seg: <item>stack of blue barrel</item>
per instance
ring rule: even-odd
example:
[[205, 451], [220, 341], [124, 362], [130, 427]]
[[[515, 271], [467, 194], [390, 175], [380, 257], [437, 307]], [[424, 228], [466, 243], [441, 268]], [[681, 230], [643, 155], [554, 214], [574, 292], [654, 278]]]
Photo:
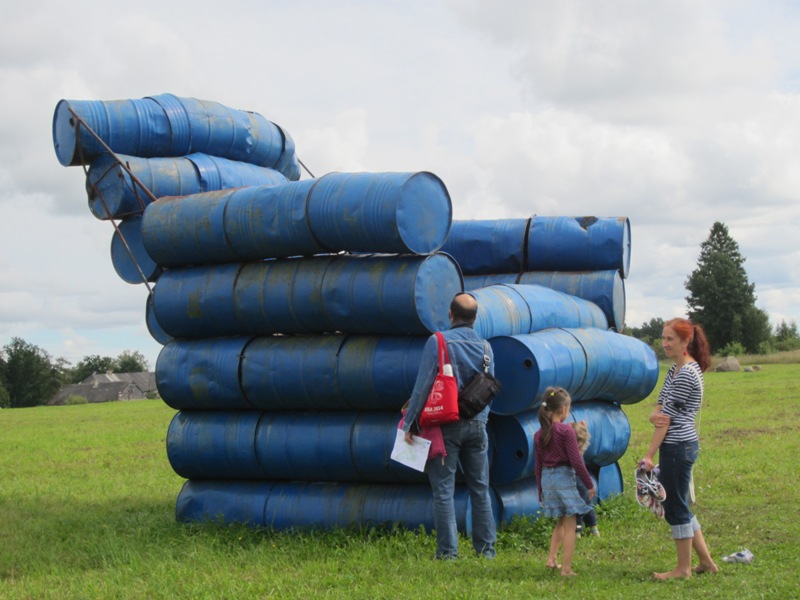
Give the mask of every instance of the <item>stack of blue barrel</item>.
[[585, 420], [592, 438], [584, 457], [602, 499], [622, 491], [622, 477], [617, 460], [627, 451], [631, 428], [619, 404], [636, 403], [649, 395], [657, 382], [658, 364], [653, 350], [641, 341], [615, 332], [624, 328], [625, 302], [624, 282], [630, 267], [630, 224], [627, 218], [565, 217], [536, 216], [525, 219], [454, 222], [443, 250], [455, 257], [465, 276], [465, 287], [479, 299], [479, 314], [476, 328], [490, 340], [495, 355], [496, 373], [504, 387], [494, 402], [489, 427], [495, 444], [490, 476], [501, 506], [502, 519], [508, 523], [514, 516], [538, 514], [539, 508], [534, 472], [533, 436], [539, 428], [537, 412], [544, 390], [551, 385], [566, 388], [573, 400], [570, 420]]
[[[613, 331], [624, 324], [624, 285], [630, 242], [628, 220], [566, 218], [452, 222], [452, 203], [444, 183], [432, 173], [334, 173], [302, 181], [290, 135], [263, 117], [210, 102], [164, 95], [139, 100], [59, 102], [53, 121], [54, 144], [61, 164], [86, 166], [90, 209], [96, 217], [113, 222], [112, 261], [122, 279], [150, 287], [145, 319], [154, 338], [164, 345], [155, 369], [162, 400], [178, 411], [167, 432], [167, 454], [174, 471], [187, 479], [177, 499], [177, 518], [183, 521], [221, 520], [284, 529], [312, 527], [327, 528], [392, 523], [433, 529], [431, 498], [425, 475], [389, 460], [401, 408], [411, 393], [427, 336], [446, 327], [449, 301], [466, 286], [480, 301], [477, 329], [492, 343], [503, 391], [493, 404], [490, 432], [493, 440], [492, 479], [498, 520], [538, 513], [531, 447], [540, 395], [547, 385], [562, 385], [574, 396], [574, 417], [586, 420], [593, 437], [586, 459], [598, 481], [601, 498], [623, 490], [617, 462], [626, 449], [631, 430], [618, 404], [643, 400], [655, 386], [658, 367], [650, 347]], [[471, 527], [467, 489], [459, 485], [456, 496], [458, 528], [466, 533]], [[601, 252], [618, 255], [625, 267], [596, 263]], [[568, 232], [576, 223], [586, 243], [578, 246]], [[523, 231], [519, 252], [510, 248], [516, 230]]]

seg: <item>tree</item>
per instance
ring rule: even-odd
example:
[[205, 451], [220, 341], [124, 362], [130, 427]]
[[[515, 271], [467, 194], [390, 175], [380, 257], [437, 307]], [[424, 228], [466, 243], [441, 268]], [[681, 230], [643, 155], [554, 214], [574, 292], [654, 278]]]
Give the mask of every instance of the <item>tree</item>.
[[138, 351], [134, 351], [124, 350], [117, 358], [115, 372], [122, 373], [132, 373], [148, 371], [148, 365], [147, 361], [142, 353]]
[[115, 359], [107, 356], [89, 355], [80, 360], [71, 371], [70, 383], [80, 383], [90, 376], [96, 373], [100, 373], [115, 372], [117, 364]]
[[640, 327], [631, 328], [630, 333], [631, 336], [651, 344], [656, 341], [660, 341], [662, 337], [665, 321], [661, 318], [651, 318], [650, 322], [645, 323]]
[[85, 356], [75, 367], [70, 370], [70, 383], [80, 383], [93, 374], [118, 373], [128, 373], [148, 371], [148, 364], [142, 352], [125, 350], [116, 358], [106, 356], [92, 355]]
[[642, 341], [650, 346], [655, 353], [658, 360], [662, 360], [666, 359], [666, 355], [663, 349], [661, 342], [663, 332], [664, 322], [663, 318], [651, 318], [650, 322], [645, 323], [640, 327], [629, 328], [628, 333], [633, 337]]
[[5, 385], [9, 399], [7, 404], [11, 407], [29, 407], [47, 403], [58, 390], [61, 385], [58, 368], [52, 364], [50, 357], [44, 350], [21, 339], [14, 337], [10, 343], [3, 348], [5, 356]]
[[727, 227], [722, 222], [715, 222], [706, 241], [702, 243], [697, 266], [684, 283], [689, 294], [686, 298], [688, 305], [688, 315], [690, 319], [704, 328], [713, 352], [731, 343], [740, 342], [749, 352], [756, 353], [762, 342], [768, 341], [771, 336], [768, 317], [764, 311], [756, 307], [755, 285], [749, 282], [744, 266], [745, 259], [741, 254], [737, 243], [730, 235]]
[[781, 321], [781, 323], [776, 326], [774, 335], [777, 349], [780, 351], [790, 351], [800, 348], [800, 335], [798, 332], [797, 324], [794, 320], [787, 324], [786, 321]]

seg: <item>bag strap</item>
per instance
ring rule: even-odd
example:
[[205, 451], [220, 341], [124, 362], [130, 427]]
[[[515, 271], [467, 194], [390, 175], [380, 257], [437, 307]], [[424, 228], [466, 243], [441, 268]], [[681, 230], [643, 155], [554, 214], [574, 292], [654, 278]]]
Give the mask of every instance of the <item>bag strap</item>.
[[489, 346], [488, 341], [484, 339], [483, 341], [484, 345], [484, 370], [487, 375], [489, 371], [489, 367], [491, 363], [491, 359], [489, 355]]
[[437, 339], [438, 343], [438, 352], [439, 368], [439, 372], [442, 373], [444, 364], [450, 362], [446, 344], [443, 334], [440, 332], [436, 332]]

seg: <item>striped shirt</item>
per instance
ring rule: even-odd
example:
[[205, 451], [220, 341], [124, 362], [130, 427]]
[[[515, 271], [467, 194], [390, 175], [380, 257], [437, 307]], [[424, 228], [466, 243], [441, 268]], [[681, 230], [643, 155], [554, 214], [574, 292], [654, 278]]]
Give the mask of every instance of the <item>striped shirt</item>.
[[695, 426], [695, 418], [700, 408], [704, 386], [702, 372], [698, 363], [693, 361], [676, 370], [677, 365], [673, 365], [666, 376], [658, 400], [663, 413], [671, 418], [666, 436], [663, 442], [672, 444], [698, 440], [698, 436]]

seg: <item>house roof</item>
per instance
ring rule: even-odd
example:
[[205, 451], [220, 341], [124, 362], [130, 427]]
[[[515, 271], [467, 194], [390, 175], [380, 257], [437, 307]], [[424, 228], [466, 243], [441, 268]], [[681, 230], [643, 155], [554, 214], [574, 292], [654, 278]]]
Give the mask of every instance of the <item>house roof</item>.
[[157, 391], [156, 383], [155, 372], [138, 372], [134, 373], [111, 373], [93, 374], [86, 378], [82, 383], [83, 384], [122, 382], [135, 383], [144, 393]]
[[146, 397], [146, 393], [133, 383], [124, 381], [102, 383], [98, 382], [64, 385], [48, 403], [50, 405], [65, 405], [71, 396], [80, 396], [86, 398], [89, 403], [96, 403], [121, 400], [142, 399]]

